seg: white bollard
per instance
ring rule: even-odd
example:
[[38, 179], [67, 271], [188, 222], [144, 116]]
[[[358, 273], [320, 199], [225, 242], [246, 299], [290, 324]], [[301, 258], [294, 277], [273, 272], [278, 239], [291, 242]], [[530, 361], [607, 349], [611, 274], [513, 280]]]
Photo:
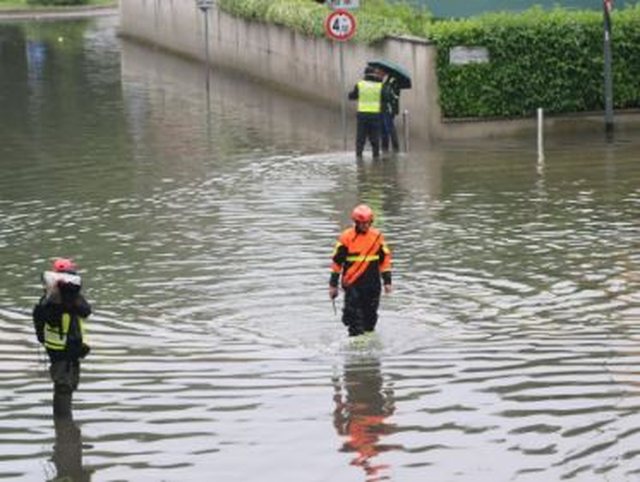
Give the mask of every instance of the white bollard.
[[404, 151], [407, 152], [409, 151], [409, 112], [406, 108], [402, 113], [403, 121], [403, 133], [404, 147]]
[[544, 160], [543, 132], [543, 109], [538, 107], [537, 112], [537, 138], [538, 158], [539, 162]]

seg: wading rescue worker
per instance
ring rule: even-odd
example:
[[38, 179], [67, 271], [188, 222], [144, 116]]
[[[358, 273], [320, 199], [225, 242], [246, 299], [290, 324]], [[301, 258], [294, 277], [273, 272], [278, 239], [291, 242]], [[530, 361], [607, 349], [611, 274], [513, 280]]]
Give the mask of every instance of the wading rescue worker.
[[378, 319], [378, 310], [382, 283], [386, 294], [392, 291], [391, 260], [391, 253], [381, 232], [372, 226], [374, 215], [370, 207], [361, 203], [353, 209], [351, 217], [355, 225], [343, 231], [337, 242], [333, 253], [329, 286], [329, 297], [334, 300], [338, 295], [338, 287], [340, 278], [345, 295], [342, 320], [343, 324], [348, 327], [349, 336], [356, 336], [374, 330]]
[[85, 340], [85, 320], [91, 313], [91, 307], [80, 292], [81, 288], [81, 280], [74, 262], [64, 258], [54, 259], [51, 271], [45, 271], [42, 276], [45, 293], [33, 309], [33, 320], [37, 338], [40, 343], [44, 344], [50, 360], [49, 372], [54, 385], [53, 404], [54, 417], [60, 419], [72, 419], [72, 394], [78, 387], [80, 376], [80, 361], [91, 351]]
[[358, 100], [357, 109], [357, 122], [356, 155], [358, 159], [362, 158], [366, 140], [368, 139], [372, 148], [373, 159], [378, 159], [380, 155], [381, 111], [383, 102], [382, 79], [379, 71], [371, 66], [367, 66], [364, 72], [364, 78], [357, 83], [348, 95], [349, 100]]

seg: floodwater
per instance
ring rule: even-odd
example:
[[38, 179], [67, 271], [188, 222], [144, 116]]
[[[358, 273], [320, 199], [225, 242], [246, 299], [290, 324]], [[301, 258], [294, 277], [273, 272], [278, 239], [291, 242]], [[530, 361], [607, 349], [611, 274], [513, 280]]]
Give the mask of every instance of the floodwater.
[[[196, 480], [289, 482], [640, 480], [640, 308], [639, 249], [640, 191], [639, 136], [630, 130], [609, 143], [600, 135], [547, 138], [544, 163], [537, 160], [534, 136], [420, 147], [396, 158], [358, 163], [342, 146], [339, 112], [286, 95], [232, 73], [213, 71], [207, 97], [202, 66], [118, 39], [116, 17], [89, 21], [0, 24], [0, 262], [4, 268], [0, 290], [0, 480]], [[55, 255], [73, 256], [80, 263], [86, 294], [96, 313], [89, 319], [92, 346], [74, 402], [75, 423], [54, 425], [50, 414], [51, 384], [31, 327], [30, 310], [40, 293], [39, 276]], [[366, 342], [350, 342], [327, 296], [328, 266], [333, 243], [355, 202], [370, 202], [395, 254], [393, 294], [383, 297], [377, 336]]]

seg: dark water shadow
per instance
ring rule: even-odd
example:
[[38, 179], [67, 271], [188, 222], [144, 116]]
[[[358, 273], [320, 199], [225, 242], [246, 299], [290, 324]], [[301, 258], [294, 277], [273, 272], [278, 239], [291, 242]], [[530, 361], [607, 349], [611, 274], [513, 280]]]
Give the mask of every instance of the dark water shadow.
[[55, 431], [55, 443], [53, 449], [52, 461], [55, 465], [56, 475], [48, 480], [59, 481], [87, 482], [91, 480], [93, 471], [83, 465], [83, 446], [81, 429], [73, 420], [67, 419], [57, 419], [54, 421]]

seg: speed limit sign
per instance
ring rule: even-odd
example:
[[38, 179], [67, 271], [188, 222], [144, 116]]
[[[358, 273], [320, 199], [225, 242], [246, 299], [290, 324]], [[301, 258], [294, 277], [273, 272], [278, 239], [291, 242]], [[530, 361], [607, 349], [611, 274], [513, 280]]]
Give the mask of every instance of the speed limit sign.
[[349, 12], [345, 10], [335, 10], [326, 17], [324, 26], [326, 34], [331, 38], [338, 41], [347, 41], [355, 35], [356, 31], [356, 21], [354, 16]]

